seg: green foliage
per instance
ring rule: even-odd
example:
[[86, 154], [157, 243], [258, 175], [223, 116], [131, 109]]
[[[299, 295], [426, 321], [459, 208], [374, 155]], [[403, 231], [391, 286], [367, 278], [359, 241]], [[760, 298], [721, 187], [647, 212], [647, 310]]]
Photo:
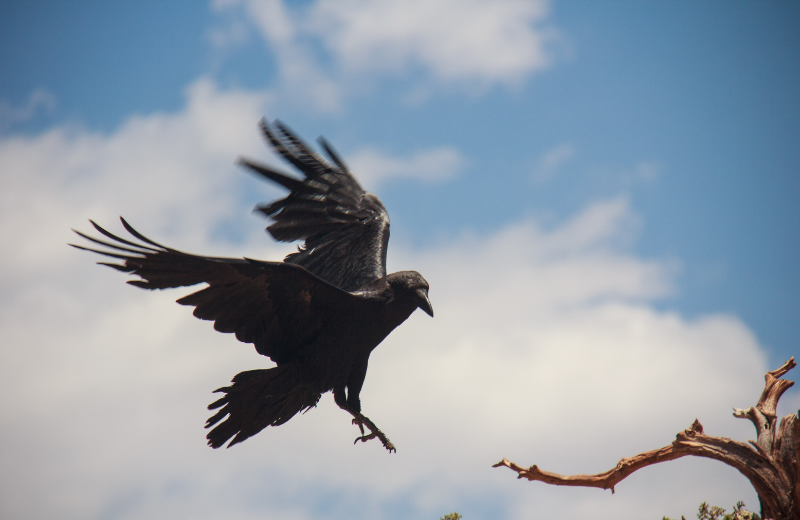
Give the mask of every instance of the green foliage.
[[700, 520], [717, 520], [721, 517], [725, 520], [730, 520], [730, 515], [723, 516], [725, 513], [726, 509], [716, 506], [710, 506], [704, 501], [699, 507], [697, 517]]
[[462, 515], [456, 512], [455, 512], [448, 514], [443, 517], [440, 517], [440, 520], [459, 520], [463, 518]]
[[[700, 520], [761, 520], [757, 514], [744, 510], [745, 505], [744, 502], [740, 501], [734, 506], [732, 513], [725, 514], [726, 509], [716, 506], [710, 506], [705, 502], [701, 503], [698, 509], [697, 518]], [[665, 516], [661, 520], [673, 520]], [[681, 520], [687, 520], [682, 515]]]

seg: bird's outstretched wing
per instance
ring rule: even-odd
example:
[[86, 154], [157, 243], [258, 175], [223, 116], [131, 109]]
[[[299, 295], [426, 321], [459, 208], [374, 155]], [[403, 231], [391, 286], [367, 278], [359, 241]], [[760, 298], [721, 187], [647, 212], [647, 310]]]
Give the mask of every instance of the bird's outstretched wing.
[[300, 266], [278, 262], [266, 262], [248, 259], [204, 257], [185, 253], [161, 245], [143, 236], [122, 219], [123, 227], [143, 244], [118, 237], [91, 221], [96, 230], [112, 241], [104, 241], [76, 231], [81, 237], [112, 250], [95, 249], [71, 244], [75, 247], [118, 259], [121, 263], [98, 263], [140, 277], [127, 283], [146, 289], [161, 289], [188, 286], [205, 283], [207, 287], [179, 299], [178, 303], [195, 307], [193, 314], [200, 319], [214, 321], [214, 327], [217, 331], [235, 334], [239, 341], [253, 343], [260, 354], [267, 356], [280, 365], [290, 362], [302, 354], [301, 347], [314, 344], [314, 337], [331, 321], [340, 320], [361, 303], [358, 298], [318, 278]]
[[263, 118], [261, 128], [266, 138], [281, 156], [303, 173], [305, 179], [299, 180], [244, 158], [240, 162], [257, 173], [291, 190], [288, 196], [270, 204], [258, 206], [258, 210], [275, 220], [267, 229], [276, 240], [289, 242], [299, 240], [305, 240], [298, 252], [288, 255], [284, 261], [302, 266], [321, 278], [346, 291], [354, 291], [373, 281], [386, 276], [386, 258], [389, 236], [389, 217], [381, 201], [374, 195], [364, 191], [346, 166], [325, 140], [320, 137], [320, 143], [330, 157], [332, 164], [316, 154], [281, 122], [276, 121], [274, 131]]

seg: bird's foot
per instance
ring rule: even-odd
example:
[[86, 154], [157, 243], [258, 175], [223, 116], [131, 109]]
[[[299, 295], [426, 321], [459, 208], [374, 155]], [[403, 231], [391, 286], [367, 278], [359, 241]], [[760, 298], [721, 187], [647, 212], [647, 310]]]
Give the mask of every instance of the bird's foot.
[[355, 418], [352, 419], [352, 424], [357, 425], [359, 428], [362, 436], [364, 436], [365, 432], [363, 423], [357, 419]]
[[[359, 412], [351, 412], [354, 418], [352, 422], [360, 428], [361, 435], [355, 439], [354, 443], [355, 445], [358, 441], [365, 442], [374, 438], [378, 438], [389, 452], [396, 452], [396, 448], [388, 438], [371, 420]], [[369, 434], [365, 434], [365, 426], [370, 432]]]

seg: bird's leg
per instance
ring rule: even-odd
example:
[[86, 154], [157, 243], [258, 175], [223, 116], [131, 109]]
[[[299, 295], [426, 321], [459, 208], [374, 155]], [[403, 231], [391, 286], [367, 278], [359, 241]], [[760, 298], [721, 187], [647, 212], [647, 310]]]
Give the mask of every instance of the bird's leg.
[[[353, 443], [360, 441], [365, 442], [376, 437], [380, 440], [385, 448], [391, 452], [395, 452], [396, 448], [381, 430], [368, 418], [360, 413], [360, 402], [357, 395], [353, 394], [349, 400], [345, 397], [345, 386], [333, 388], [334, 400], [338, 406], [349, 413], [353, 416], [353, 423], [359, 427], [361, 434]], [[365, 434], [365, 426], [371, 433]]]
[[354, 412], [354, 410], [360, 410], [360, 402], [353, 403], [353, 407], [347, 400], [345, 392], [345, 386], [333, 388], [333, 393], [335, 402], [340, 408], [352, 414], [354, 418], [351, 422], [358, 426], [363, 437], [365, 433], [363, 423], [357, 419], [355, 414], [359, 411]]
[[359, 427], [360, 431], [362, 437], [356, 438], [356, 442], [360, 439], [362, 439], [365, 434], [365, 432], [363, 422], [359, 421], [355, 416], [352, 420], [352, 424], [356, 425]]
[[363, 424], [356, 419], [354, 413], [353, 409], [360, 410], [360, 402], [355, 403], [353, 407], [347, 400], [345, 392], [345, 386], [333, 388], [333, 393], [335, 402], [340, 408], [354, 415], [352, 423], [358, 425], [362, 436], [364, 436], [365, 432], [363, 426]]
[[[353, 423], [358, 425], [361, 431], [362, 435], [355, 440], [354, 444], [359, 441], [366, 442], [369, 440], [377, 437], [388, 451], [395, 452], [396, 448], [388, 438], [371, 420], [359, 412], [355, 412], [348, 409], [346, 410], [354, 416]], [[370, 430], [370, 434], [364, 435], [364, 425]]]

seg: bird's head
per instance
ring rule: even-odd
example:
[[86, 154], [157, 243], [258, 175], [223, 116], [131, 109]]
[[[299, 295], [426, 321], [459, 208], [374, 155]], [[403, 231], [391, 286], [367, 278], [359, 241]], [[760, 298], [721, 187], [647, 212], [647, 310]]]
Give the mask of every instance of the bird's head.
[[387, 276], [387, 280], [394, 289], [396, 294], [402, 294], [412, 301], [421, 309], [433, 318], [433, 309], [428, 295], [429, 285], [427, 281], [423, 278], [421, 274], [415, 271], [400, 271]]

